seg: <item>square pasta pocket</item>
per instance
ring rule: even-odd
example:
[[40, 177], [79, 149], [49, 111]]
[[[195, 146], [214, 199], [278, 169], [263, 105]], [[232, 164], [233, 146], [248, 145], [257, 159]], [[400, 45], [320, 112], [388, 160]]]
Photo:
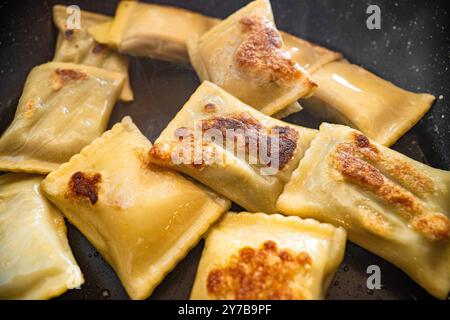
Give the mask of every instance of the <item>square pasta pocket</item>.
[[133, 94], [128, 75], [128, 58], [95, 41], [88, 33], [87, 29], [92, 26], [96, 26], [103, 23], [107, 23], [113, 19], [104, 15], [86, 11], [81, 11], [81, 25], [79, 29], [70, 29], [67, 24], [68, 16], [68, 7], [56, 4], [53, 8], [53, 20], [58, 30], [58, 36], [53, 61], [63, 62], [67, 62], [92, 66], [124, 74], [125, 80], [120, 96], [120, 100], [125, 101], [129, 101], [133, 100]]
[[360, 132], [345, 126], [339, 125], [322, 124], [319, 132], [278, 199], [277, 208], [283, 214], [295, 215], [305, 218], [311, 218], [345, 227], [350, 240], [392, 263], [404, 271], [431, 294], [439, 298], [446, 298], [450, 288], [450, 172], [429, 167], [370, 140]]
[[277, 214], [245, 213], [228, 213], [208, 234], [191, 295], [191, 299], [269, 300], [290, 300], [323, 299], [335, 272], [343, 260], [346, 238], [346, 233], [344, 229], [321, 223], [311, 219], [304, 220], [297, 217], [285, 217]]
[[275, 26], [274, 19], [269, 0], [256, 0], [233, 14], [215, 26], [200, 37], [194, 35], [188, 42], [188, 50], [191, 62], [201, 80], [208, 80], [218, 85], [242, 101], [267, 115], [272, 115], [291, 105], [296, 103], [298, 99], [311, 96], [316, 86], [306, 71], [297, 63], [293, 60], [289, 52], [285, 49], [282, 36]]
[[64, 218], [58, 209], [44, 197], [39, 186], [44, 177], [35, 175], [17, 174], [7, 174], [0, 177], [0, 299], [49, 299], [62, 294], [69, 289], [79, 288], [84, 282], [83, 276], [72, 254], [67, 238]]
[[6, 171], [21, 172], [47, 173], [55, 169], [103, 133], [109, 120], [112, 110], [121, 91], [125, 75], [98, 68], [70, 63], [51, 62], [33, 68], [26, 81], [13, 121], [0, 138], [0, 170]]
[[348, 125], [360, 131], [373, 140], [385, 146], [390, 146], [394, 143], [417, 123], [430, 108], [435, 100], [434, 96], [424, 93], [415, 93], [400, 88], [391, 83], [360, 67], [343, 60], [326, 64], [311, 74], [318, 87], [311, 99], [305, 100], [303, 104], [316, 114], [325, 116], [333, 122]]
[[273, 214], [276, 210], [275, 203], [284, 185], [289, 179], [291, 173], [297, 166], [305, 151], [316, 134], [316, 130], [293, 125], [267, 116], [250, 107], [212, 83], [205, 81], [196, 91], [167, 127], [156, 141], [150, 152], [150, 160], [157, 164], [173, 168], [193, 177], [251, 212], [262, 211]]
[[175, 172], [149, 164], [146, 155], [151, 144], [140, 132], [128, 116], [105, 133], [68, 162], [47, 176], [42, 185], [45, 194], [86, 237], [97, 249], [115, 270], [130, 297], [134, 299], [142, 299], [147, 298], [168, 272], [172, 270], [175, 266], [199, 240], [209, 227], [229, 206], [229, 202], [209, 190], [190, 181]]
[[193, 36], [202, 34], [208, 30], [217, 23], [217, 19], [207, 17], [195, 12], [190, 11], [177, 7], [134, 1], [120, 1], [117, 7], [113, 21], [89, 27], [88, 31], [97, 41], [110, 47], [122, 53], [132, 55], [164, 60], [177, 63], [189, 63], [189, 59], [187, 51], [187, 39]]

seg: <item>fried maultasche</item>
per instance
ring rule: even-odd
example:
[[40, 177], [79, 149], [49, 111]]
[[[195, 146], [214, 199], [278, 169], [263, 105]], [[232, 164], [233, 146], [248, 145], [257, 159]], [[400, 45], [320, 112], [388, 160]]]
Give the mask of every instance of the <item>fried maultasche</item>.
[[86, 237], [97, 249], [116, 272], [130, 297], [134, 299], [142, 299], [147, 298], [164, 277], [188, 252], [208, 229], [229, 207], [230, 203], [213, 192], [185, 178], [176, 172], [154, 166], [148, 162], [147, 154], [152, 144], [141, 133], [128, 116], [121, 121], [69, 161], [48, 175], [41, 185], [45, 194]]

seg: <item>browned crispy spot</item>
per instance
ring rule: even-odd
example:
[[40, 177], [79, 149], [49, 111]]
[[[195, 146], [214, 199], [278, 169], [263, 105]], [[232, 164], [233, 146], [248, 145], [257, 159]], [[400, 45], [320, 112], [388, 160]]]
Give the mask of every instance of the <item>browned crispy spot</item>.
[[72, 175], [69, 181], [68, 185], [68, 189], [65, 195], [66, 198], [86, 198], [93, 204], [97, 203], [98, 197], [98, 193], [100, 185], [102, 179], [101, 174], [97, 173], [93, 174], [90, 174], [78, 171]]
[[264, 18], [256, 16], [246, 17], [240, 20], [241, 29], [245, 37], [244, 41], [240, 44], [235, 53], [235, 61], [240, 70], [249, 75], [268, 81], [272, 81], [280, 83], [288, 83], [300, 78], [302, 73], [298, 66], [282, 48], [283, 44], [280, 33], [276, 30], [272, 22]]
[[417, 217], [412, 221], [412, 225], [415, 229], [420, 230], [424, 233], [431, 235], [434, 240], [448, 240], [450, 237], [450, 222], [448, 218], [444, 214], [440, 213], [436, 213], [427, 213], [423, 215]]
[[278, 138], [273, 138], [269, 146], [273, 145], [273, 143], [279, 143], [279, 169], [283, 169], [287, 163], [291, 160], [297, 147], [298, 136], [298, 132], [292, 128], [286, 126], [284, 127], [276, 126], [270, 130], [276, 130], [278, 134]]
[[[353, 133], [348, 141], [339, 144], [331, 156], [331, 166], [341, 173], [344, 178], [372, 192], [381, 199], [386, 202], [397, 207], [406, 219], [411, 222], [411, 226], [416, 230], [432, 240], [441, 240], [450, 238], [450, 221], [444, 214], [427, 211], [422, 202], [410, 191], [392, 181], [382, 173], [382, 171], [375, 166], [379, 166], [383, 170], [387, 171], [390, 176], [397, 179], [402, 183], [414, 189], [416, 187], [410, 183], [417, 182], [421, 191], [430, 187], [427, 181], [429, 178], [418, 172], [401, 159], [397, 159], [402, 162], [392, 163], [392, 159], [386, 159], [375, 146], [370, 143], [369, 139], [358, 133]], [[399, 165], [403, 168], [400, 172], [396, 171]], [[378, 221], [373, 219], [372, 223]]]
[[30, 99], [26, 104], [24, 114], [25, 118], [29, 118], [33, 116], [36, 110], [37, 103], [36, 99]]
[[148, 152], [143, 148], [138, 147], [133, 149], [135, 155], [140, 165], [141, 170], [142, 169], [149, 169], [142, 172], [146, 173], [161, 172], [166, 172], [166, 169], [150, 162], [149, 156], [149, 152]]
[[388, 174], [393, 177], [406, 187], [410, 189], [413, 193], [420, 194], [428, 193], [434, 191], [434, 186], [433, 182], [430, 178], [419, 171], [400, 158], [392, 156], [387, 157], [381, 154], [377, 147], [371, 143], [367, 137], [354, 131], [350, 136], [351, 142], [342, 146], [347, 152], [355, 154], [364, 159], [380, 167], [380, 169], [384, 171]]
[[259, 121], [246, 113], [240, 113], [224, 117], [216, 117], [202, 121], [202, 130], [205, 131], [212, 129], [220, 130], [225, 142], [228, 134], [233, 133], [236, 142], [239, 135], [243, 134], [245, 143], [246, 150], [248, 153], [250, 144], [256, 146], [258, 153], [261, 152], [261, 142], [265, 141], [267, 156], [271, 157], [276, 143], [278, 146], [278, 156], [279, 154], [278, 168], [282, 170], [292, 158], [297, 147], [298, 133], [295, 129], [287, 126], [283, 127], [277, 126], [268, 129], [263, 127]]
[[103, 44], [97, 43], [96, 43], [92, 49], [92, 53], [97, 54], [104, 52], [107, 48], [107, 46]]
[[254, 300], [284, 300], [305, 299], [306, 297], [302, 288], [302, 279], [309, 271], [313, 262], [309, 254], [305, 252], [295, 252], [288, 250], [279, 250], [277, 244], [270, 240], [265, 242], [261, 247], [257, 249], [249, 247], [242, 247], [237, 254], [232, 255], [226, 264], [215, 268], [209, 272], [206, 285], [208, 293], [212, 296], [217, 299]]
[[431, 179], [409, 164], [402, 160], [394, 157], [384, 159], [381, 163], [382, 169], [386, 171], [390, 175], [396, 178], [403, 185], [411, 190], [415, 193], [419, 195], [424, 195], [434, 191], [434, 184]]
[[344, 152], [344, 151], [348, 153], [353, 154], [366, 160], [370, 160], [372, 162], [380, 162], [381, 158], [380, 152], [376, 146], [371, 143], [367, 137], [357, 132], [351, 132], [349, 139], [350, 141], [346, 143], [340, 145], [340, 150]]
[[373, 233], [382, 237], [389, 238], [391, 237], [393, 229], [393, 225], [389, 222], [385, 216], [376, 210], [370, 207], [362, 205], [358, 207], [360, 215], [360, 220], [363, 226], [368, 230]]
[[217, 111], [217, 106], [213, 103], [207, 103], [204, 107], [204, 112], [207, 113], [215, 113], [213, 112]]
[[162, 143], [155, 143], [151, 148], [149, 151], [149, 156], [154, 159], [162, 162], [169, 163], [171, 159], [171, 150], [167, 149], [167, 145]]
[[353, 138], [355, 142], [357, 147], [360, 148], [367, 148], [372, 146], [368, 138], [365, 136], [361, 134], [355, 132], [353, 136]]
[[259, 121], [253, 117], [246, 113], [241, 113], [223, 117], [216, 117], [208, 119], [202, 121], [202, 130], [205, 131], [209, 129], [217, 129], [221, 131], [224, 137], [226, 136], [227, 130], [234, 130], [232, 131], [242, 130], [244, 131], [250, 129], [260, 130], [262, 127]]
[[336, 167], [345, 177], [361, 186], [365, 186], [372, 190], [378, 190], [383, 186], [384, 182], [384, 178], [380, 171], [365, 161], [353, 155], [344, 152], [336, 154], [335, 162]]
[[58, 90], [68, 83], [74, 81], [82, 80], [87, 78], [87, 74], [83, 72], [75, 70], [69, 69], [56, 69], [52, 74], [51, 79], [52, 87], [54, 90]]
[[[230, 146], [226, 145], [231, 140], [234, 144], [234, 153], [239, 146], [238, 140], [243, 142], [245, 149], [246, 157], [249, 158], [250, 148], [254, 146], [258, 156], [262, 152], [266, 153], [267, 157], [270, 161], [275, 158], [274, 150], [278, 152], [278, 169], [283, 169], [293, 157], [297, 147], [298, 133], [294, 128], [277, 126], [270, 128], [263, 127], [259, 121], [247, 113], [238, 113], [227, 116], [218, 117], [202, 120], [201, 127], [203, 133], [211, 129], [218, 130], [221, 135], [223, 144], [220, 146], [230, 150]], [[209, 141], [203, 137], [202, 141], [197, 141], [189, 128], [181, 127], [175, 130], [174, 134], [177, 141], [168, 143], [155, 143], [149, 153], [150, 157], [158, 161], [169, 163], [173, 162], [174, 156], [185, 164], [190, 164], [195, 167], [200, 168], [214, 160], [217, 154], [214, 146], [218, 141]], [[263, 148], [261, 142], [266, 143]], [[264, 165], [273, 165], [270, 162]]]

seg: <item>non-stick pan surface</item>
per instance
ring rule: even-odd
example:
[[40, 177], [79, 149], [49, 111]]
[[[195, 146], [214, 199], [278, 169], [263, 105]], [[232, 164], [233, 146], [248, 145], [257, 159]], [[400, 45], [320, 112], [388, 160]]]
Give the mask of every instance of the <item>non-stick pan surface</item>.
[[[450, 109], [448, 105], [450, 98], [450, 20], [449, 7], [445, 1], [331, 0], [272, 0], [277, 25], [280, 29], [340, 52], [349, 60], [408, 90], [433, 93], [438, 99], [432, 108], [417, 125], [394, 145], [394, 149], [434, 167], [450, 170]], [[4, 131], [11, 121], [27, 75], [32, 67], [52, 59], [57, 32], [52, 22], [52, 6], [57, 3], [79, 5], [81, 9], [113, 15], [117, 1], [99, 0], [15, 1], [0, 1], [0, 133]], [[130, 70], [131, 80], [135, 95], [135, 102], [117, 105], [110, 120], [110, 126], [119, 121], [125, 115], [130, 115], [146, 136], [153, 142], [199, 84], [195, 72], [187, 67], [144, 58], [132, 58]], [[327, 299], [431, 299], [429, 295], [398, 269], [380, 258], [353, 244], [348, 242], [345, 258], [328, 291]], [[86, 282], [80, 290], [71, 290], [60, 298], [64, 299], [123, 299], [128, 298], [115, 274], [85, 238], [74, 227], [69, 225], [69, 241], [75, 256], [86, 278]], [[201, 241], [165, 279], [152, 294], [151, 299], [187, 299], [189, 295], [203, 245]], [[159, 0], [151, 2], [177, 6], [201, 12], [208, 15], [223, 18], [245, 5], [248, 1], [230, 0]], [[315, 128], [326, 119], [317, 117], [306, 110], [287, 118], [291, 122]], [[371, 4], [377, 4], [381, 9], [381, 30], [369, 30], [366, 26], [366, 9]], [[381, 269], [382, 288], [378, 290], [368, 290], [366, 284], [368, 275], [366, 271], [369, 265], [378, 265]]]

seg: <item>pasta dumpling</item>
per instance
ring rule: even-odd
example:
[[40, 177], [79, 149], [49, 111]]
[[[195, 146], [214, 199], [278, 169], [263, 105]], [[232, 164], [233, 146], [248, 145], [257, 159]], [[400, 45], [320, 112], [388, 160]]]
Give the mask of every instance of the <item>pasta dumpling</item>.
[[196, 179], [250, 211], [263, 211], [269, 213], [276, 212], [275, 203], [283, 187], [316, 134], [316, 130], [306, 128], [286, 123], [269, 117], [246, 105], [211, 82], [205, 81], [196, 91], [156, 141], [150, 152], [150, 160], [154, 163], [176, 169]]
[[20, 174], [7, 174], [0, 177], [0, 299], [48, 299], [59, 295], [70, 289], [79, 288], [84, 282], [83, 276], [73, 256], [67, 240], [65, 223], [62, 215], [41, 193], [39, 186], [43, 178], [39, 176]]
[[[179, 63], [188, 63], [189, 59], [187, 47], [189, 41], [195, 42], [201, 36], [214, 26], [220, 23], [220, 19], [209, 17], [183, 9], [174, 7], [152, 4], [127, 1], [121, 1], [118, 6], [114, 20], [92, 26], [88, 30], [92, 37], [98, 42], [120, 51], [131, 55], [149, 57]], [[285, 32], [280, 32], [283, 42], [283, 48], [291, 58], [310, 73], [329, 62], [339, 59], [342, 55], [296, 37]], [[299, 103], [295, 101], [281, 110], [272, 113], [275, 118], [282, 118], [301, 110]], [[202, 80], [209, 79], [201, 74], [201, 68], [196, 68]]]
[[82, 64], [97, 67], [116, 72], [122, 73], [125, 77], [125, 82], [120, 95], [120, 100], [125, 101], [129, 101], [133, 100], [133, 95], [128, 76], [128, 59], [124, 56], [117, 53], [111, 50], [106, 46], [95, 41], [88, 33], [87, 29], [93, 26], [109, 22], [113, 18], [99, 14], [86, 11], [81, 11], [80, 22], [80, 29], [72, 29], [68, 28], [67, 23], [69, 17], [66, 6], [58, 5], [53, 6], [53, 19], [55, 24], [59, 31], [53, 61], [62, 62], [68, 62], [78, 64]]
[[120, 52], [136, 56], [141, 56], [181, 63], [185, 63], [189, 62], [186, 45], [187, 39], [192, 36], [198, 34], [202, 34], [208, 30], [216, 23], [216, 19], [207, 17], [200, 14], [179, 8], [154, 4], [140, 3], [136, 1], [120, 1], [113, 21], [94, 26], [89, 29], [90, 34], [99, 42], [114, 48]]
[[335, 272], [343, 259], [347, 234], [344, 229], [321, 223], [311, 219], [304, 220], [297, 217], [285, 217], [277, 214], [269, 215], [262, 213], [227, 213], [224, 217], [208, 234], [191, 295], [191, 299], [271, 300], [286, 300], [323, 299]]
[[152, 145], [140, 132], [129, 117], [125, 117], [122, 121], [76, 155], [68, 162], [49, 174], [42, 183], [43, 190], [48, 198], [59, 208], [72, 224], [76, 226], [97, 249], [117, 273], [131, 299], [143, 299], [149, 296], [162, 279], [188, 252], [199, 240], [211, 224], [217, 220], [230, 206], [229, 201], [172, 171], [157, 167], [147, 161], [147, 152]]
[[312, 95], [316, 85], [305, 70], [291, 58], [289, 52], [284, 49], [282, 36], [276, 28], [269, 0], [256, 0], [233, 14], [215, 26], [200, 37], [193, 36], [188, 42], [188, 49], [191, 62], [201, 80], [208, 80], [218, 85], [245, 103], [268, 115], [274, 114], [301, 98], [306, 98]]
[[340, 125], [322, 124], [319, 132], [278, 199], [277, 206], [280, 213], [311, 218], [345, 227], [350, 240], [389, 261], [404, 271], [431, 294], [439, 298], [446, 298], [450, 287], [450, 172], [431, 168], [372, 141], [356, 130]]
[[124, 78], [122, 74], [88, 66], [69, 63], [51, 62], [36, 67], [30, 72], [17, 108], [14, 120], [0, 138], [0, 170], [6, 171], [21, 172], [47, 173], [55, 169], [100, 135], [106, 128], [110, 115], [123, 84]]
[[338, 61], [327, 64], [311, 74], [314, 80], [319, 85], [312, 98], [303, 102], [304, 106], [309, 106], [312, 110], [326, 114], [330, 119], [356, 128], [375, 141], [386, 146], [392, 145], [415, 124], [430, 108], [435, 98], [429, 94], [417, 94], [404, 90], [358, 66], [349, 63], [345, 61]]

